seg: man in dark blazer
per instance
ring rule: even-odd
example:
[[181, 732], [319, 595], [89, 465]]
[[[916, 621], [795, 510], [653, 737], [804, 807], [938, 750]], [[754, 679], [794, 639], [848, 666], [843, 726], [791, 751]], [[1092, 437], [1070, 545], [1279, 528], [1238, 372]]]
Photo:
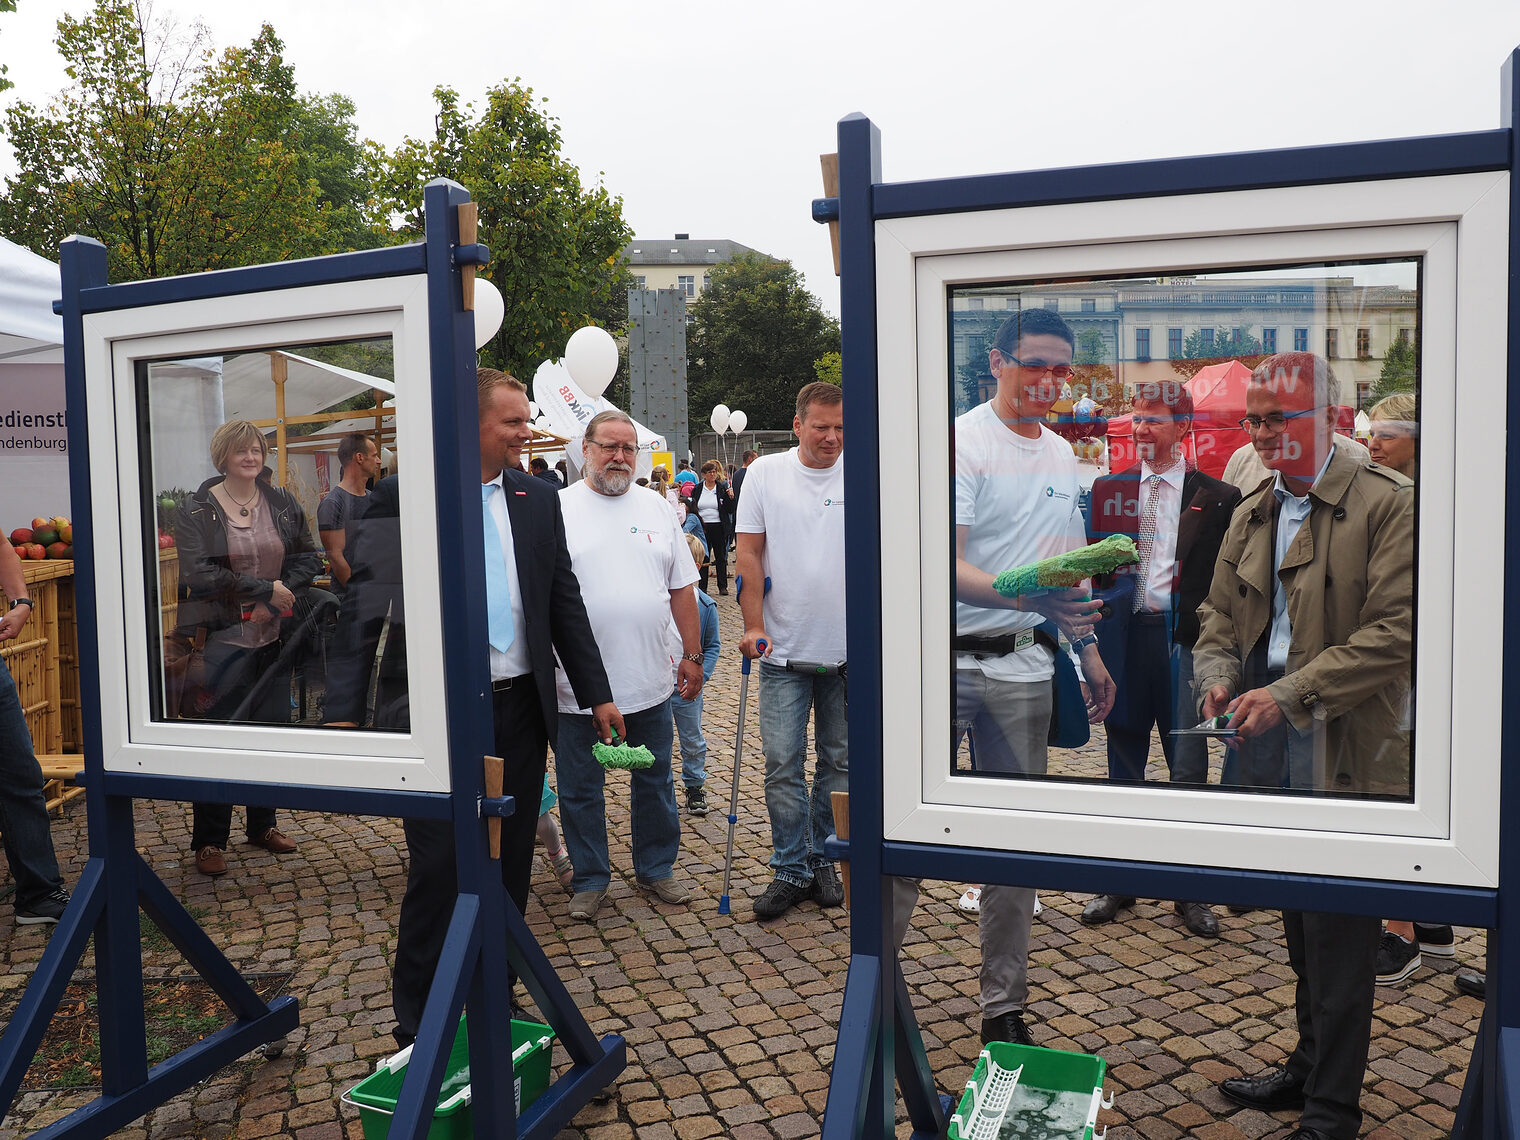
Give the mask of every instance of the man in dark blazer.
[[[1134, 573], [1134, 594], [1123, 597], [1111, 618], [1098, 624], [1099, 651], [1117, 685], [1117, 698], [1105, 723], [1110, 780], [1143, 781], [1154, 726], [1158, 731], [1172, 783], [1206, 784], [1208, 757], [1203, 738], [1171, 736], [1172, 729], [1190, 726], [1194, 722], [1191, 650], [1199, 631], [1197, 609], [1208, 594], [1219, 549], [1240, 496], [1239, 490], [1186, 465], [1182, 444], [1192, 425], [1193, 400], [1181, 381], [1141, 385], [1133, 403], [1133, 431], [1139, 463], [1095, 482], [1087, 524], [1090, 540], [1121, 533], [1135, 539], [1142, 558]], [[1175, 907], [1190, 931], [1202, 937], [1218, 937], [1218, 921], [1206, 903], [1178, 902]], [[1134, 898], [1103, 894], [1090, 901], [1081, 918], [1089, 926], [1107, 922]]]
[[[529, 403], [523, 383], [495, 369], [478, 370], [483, 509], [494, 518], [485, 541], [500, 543], [510, 586], [511, 636], [500, 645], [493, 625], [489, 650], [493, 695], [494, 745], [504, 762], [504, 794], [514, 797], [519, 809], [502, 823], [501, 864], [505, 890], [520, 912], [527, 909], [536, 823], [546, 769], [547, 743], [557, 731], [556, 652], [583, 707], [591, 708], [596, 731], [605, 744], [625, 734], [571, 565], [557, 491], [518, 469], [522, 449], [530, 438]], [[397, 1042], [404, 1046], [414, 1040], [457, 893], [452, 823], [408, 818], [404, 824], [410, 859], [408, 882], [401, 908], [393, 986]]]

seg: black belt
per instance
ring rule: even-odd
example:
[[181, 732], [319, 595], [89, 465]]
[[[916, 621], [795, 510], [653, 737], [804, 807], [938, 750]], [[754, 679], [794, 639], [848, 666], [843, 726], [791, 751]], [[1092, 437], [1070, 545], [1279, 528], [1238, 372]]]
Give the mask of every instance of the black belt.
[[530, 673], [507, 678], [493, 679], [492, 684], [492, 691], [497, 693], [510, 690], [516, 682], [525, 680], [531, 677]]
[[1001, 656], [1014, 652], [1019, 648], [1016, 642], [1033, 634], [1035, 642], [1055, 651], [1058, 647], [1054, 639], [1046, 629], [1034, 628], [1006, 634], [990, 636], [960, 635], [953, 638], [952, 651], [979, 656]]
[[1140, 611], [1130, 614], [1130, 620], [1139, 624], [1163, 626], [1169, 624], [1170, 617], [1168, 613], [1156, 611]]

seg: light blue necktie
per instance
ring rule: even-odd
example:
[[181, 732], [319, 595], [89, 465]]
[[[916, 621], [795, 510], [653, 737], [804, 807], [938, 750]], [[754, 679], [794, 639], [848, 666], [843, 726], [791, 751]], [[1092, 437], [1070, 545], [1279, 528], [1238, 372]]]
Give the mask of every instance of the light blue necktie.
[[513, 643], [515, 634], [508, 574], [501, 537], [490, 503], [492, 493], [499, 489], [498, 483], [482, 484], [482, 493], [489, 644], [504, 654]]

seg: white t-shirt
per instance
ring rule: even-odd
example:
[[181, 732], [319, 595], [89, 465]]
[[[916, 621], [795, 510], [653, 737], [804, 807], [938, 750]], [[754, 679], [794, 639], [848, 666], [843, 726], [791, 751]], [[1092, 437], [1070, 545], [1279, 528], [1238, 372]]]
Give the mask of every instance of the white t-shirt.
[[[991, 403], [984, 403], [955, 420], [955, 525], [970, 527], [965, 547], [965, 560], [992, 575], [1087, 545], [1078, 499], [1080, 490], [1076, 458], [1069, 443], [1042, 426], [1037, 440], [1019, 436], [1000, 421]], [[957, 657], [957, 668], [979, 667], [988, 678], [1005, 681], [1041, 681], [1051, 679], [1054, 670], [1051, 652], [1039, 644], [996, 658]], [[957, 632], [961, 635], [994, 636], [1035, 628], [1044, 620], [1036, 613], [974, 606], [956, 603]]]
[[704, 523], [717, 524], [721, 518], [721, 510], [716, 486], [708, 488], [703, 484], [698, 484], [697, 488], [693, 495], [699, 516]]
[[738, 508], [735, 533], [764, 533], [763, 572], [772, 585], [764, 600], [764, 622], [771, 641], [769, 660], [780, 665], [792, 660], [831, 664], [846, 660], [844, 525], [844, 462], [842, 454], [830, 468], [816, 469], [803, 465], [795, 448], [783, 454], [762, 457], [749, 466]]
[[[699, 575], [671, 507], [658, 496], [638, 493], [636, 487], [619, 496], [604, 496], [582, 481], [560, 492], [568, 548], [586, 609], [618, 709], [625, 714], [652, 708], [671, 695], [672, 645], [679, 645], [670, 603], [670, 592], [693, 584]], [[590, 711], [579, 706], [562, 666], [556, 664], [557, 701], [560, 712], [586, 714]]]

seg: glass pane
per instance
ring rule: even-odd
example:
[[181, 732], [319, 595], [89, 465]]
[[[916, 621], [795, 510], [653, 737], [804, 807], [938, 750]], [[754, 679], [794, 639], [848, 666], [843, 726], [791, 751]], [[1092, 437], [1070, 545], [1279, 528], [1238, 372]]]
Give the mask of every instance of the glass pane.
[[1409, 799], [1412, 795], [1413, 579], [1419, 434], [1419, 260], [1397, 260], [1059, 282], [1002, 283], [952, 289], [948, 309], [954, 466], [950, 505], [955, 572], [952, 773], [1224, 788], [1232, 791]]
[[406, 683], [392, 343], [388, 339], [272, 348], [230, 355], [138, 363], [136, 378], [146, 570], [148, 574], [153, 719], [310, 726], [338, 723], [390, 731], [406, 730]]

